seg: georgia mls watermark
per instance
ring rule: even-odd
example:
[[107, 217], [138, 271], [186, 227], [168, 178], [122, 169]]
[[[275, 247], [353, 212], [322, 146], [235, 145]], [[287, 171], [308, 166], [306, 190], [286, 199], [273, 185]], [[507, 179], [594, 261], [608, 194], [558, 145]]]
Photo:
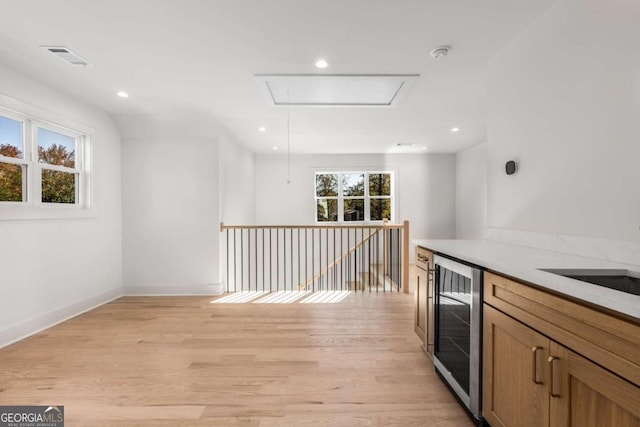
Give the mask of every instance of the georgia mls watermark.
[[64, 406], [0, 406], [0, 427], [64, 427]]

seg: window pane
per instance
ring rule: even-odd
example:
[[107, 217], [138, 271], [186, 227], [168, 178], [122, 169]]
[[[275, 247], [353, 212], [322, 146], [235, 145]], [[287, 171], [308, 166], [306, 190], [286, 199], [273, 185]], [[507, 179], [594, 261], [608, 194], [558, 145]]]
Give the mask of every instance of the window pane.
[[364, 196], [364, 174], [343, 174], [343, 196]]
[[65, 135], [43, 128], [38, 128], [38, 154], [40, 162], [54, 165], [67, 166], [65, 167], [75, 168], [75, 160], [76, 138]]
[[74, 173], [63, 172], [45, 169], [42, 169], [42, 202], [47, 203], [59, 203], [76, 204], [76, 192], [78, 175]]
[[379, 173], [375, 174], [369, 174], [369, 192], [370, 196], [389, 196], [391, 195], [390, 191], [391, 187], [390, 185], [391, 181], [390, 174], [386, 173]]
[[391, 219], [391, 203], [390, 199], [386, 198], [380, 199], [370, 199], [370, 220], [375, 221], [380, 221], [384, 219]]
[[0, 155], [15, 158], [23, 158], [23, 126], [22, 122], [2, 116], [0, 116]]
[[338, 217], [337, 210], [338, 212], [338, 201], [335, 199], [317, 199], [317, 222], [333, 222], [337, 221]]
[[344, 199], [344, 221], [364, 221], [365, 217], [364, 212], [364, 199]]
[[338, 196], [338, 174], [316, 174], [316, 196], [320, 197], [333, 196]]
[[0, 201], [5, 202], [21, 202], [25, 201], [23, 197], [23, 181], [25, 166], [0, 162]]

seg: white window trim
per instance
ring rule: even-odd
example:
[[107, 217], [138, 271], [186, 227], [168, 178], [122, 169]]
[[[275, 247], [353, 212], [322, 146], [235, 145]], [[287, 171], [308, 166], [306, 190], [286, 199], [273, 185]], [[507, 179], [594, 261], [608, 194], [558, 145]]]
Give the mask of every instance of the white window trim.
[[[57, 219], [92, 218], [96, 216], [93, 204], [92, 153], [91, 137], [85, 132], [80, 131], [33, 116], [0, 106], [0, 115], [23, 123], [23, 158], [15, 158], [0, 156], [0, 162], [26, 166], [26, 184], [22, 187], [26, 194], [26, 202], [0, 202], [0, 220]], [[37, 127], [60, 133], [76, 139], [76, 167], [72, 168], [56, 165], [51, 165], [39, 162], [37, 156]], [[41, 198], [41, 175], [43, 169], [53, 170], [77, 174], [76, 204], [54, 203], [42, 203]]]
[[[345, 225], [349, 224], [358, 225], [366, 225], [371, 224], [376, 225], [383, 224], [383, 220], [365, 220], [370, 217], [370, 199], [390, 199], [391, 217], [389, 220], [392, 224], [395, 220], [396, 205], [395, 186], [395, 172], [388, 170], [379, 170], [375, 168], [367, 168], [360, 170], [342, 170], [338, 171], [334, 170], [320, 170], [314, 171], [313, 189], [314, 199], [314, 220], [316, 225]], [[342, 176], [348, 174], [365, 174], [365, 196], [343, 196]], [[338, 192], [338, 196], [317, 196], [316, 182], [317, 176], [322, 174], [337, 174], [339, 177]], [[369, 196], [369, 174], [389, 174], [391, 179], [390, 188], [390, 196]], [[338, 221], [318, 221], [317, 216], [317, 204], [319, 199], [337, 199], [338, 203]], [[365, 221], [344, 221], [344, 199], [364, 199]]]

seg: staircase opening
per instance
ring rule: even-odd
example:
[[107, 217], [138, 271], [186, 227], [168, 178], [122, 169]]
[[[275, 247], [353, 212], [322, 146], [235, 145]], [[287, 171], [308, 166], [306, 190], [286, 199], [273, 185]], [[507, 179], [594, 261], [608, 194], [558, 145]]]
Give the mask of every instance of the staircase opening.
[[408, 272], [409, 222], [397, 225], [386, 222], [380, 225], [290, 226], [264, 226], [220, 225], [224, 250], [221, 264], [224, 270], [225, 288], [228, 294], [214, 303], [284, 303], [299, 302], [306, 303], [339, 301], [354, 292], [382, 293], [408, 291]]

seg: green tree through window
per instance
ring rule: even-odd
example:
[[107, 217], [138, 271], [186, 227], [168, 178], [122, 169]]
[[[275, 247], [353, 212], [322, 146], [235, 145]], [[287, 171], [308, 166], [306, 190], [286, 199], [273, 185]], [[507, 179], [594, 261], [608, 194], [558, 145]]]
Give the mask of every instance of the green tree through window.
[[90, 197], [91, 175], [85, 166], [91, 155], [90, 139], [88, 135], [50, 123], [46, 123], [18, 112], [3, 113], [0, 108], [0, 205], [5, 207], [10, 203], [18, 203], [21, 207], [13, 206], [6, 210], [9, 217], [66, 217], [67, 213], [62, 210], [32, 210], [44, 204], [64, 204], [87, 208]]
[[[49, 203], [76, 203], [77, 174], [42, 168], [42, 202]], [[23, 191], [25, 166], [0, 162], [0, 201], [17, 202], [23, 202]], [[46, 148], [38, 147], [39, 160], [44, 163], [74, 168], [75, 164], [75, 152], [70, 152], [65, 146], [55, 144]], [[0, 148], [0, 155], [7, 157], [19, 158], [22, 154], [20, 150], [13, 145], [3, 144]]]
[[[67, 203], [74, 204], [76, 201], [76, 181], [77, 175], [73, 173], [47, 169], [42, 168], [42, 202], [49, 203]], [[38, 153], [40, 161], [44, 163], [74, 168], [75, 164], [75, 153], [62, 145], [53, 144], [46, 148], [38, 147]]]
[[326, 173], [316, 173], [315, 183], [316, 187], [316, 222], [357, 222], [380, 221], [387, 219], [392, 219], [392, 196], [391, 173], [385, 172], [347, 172], [341, 173], [330, 172]]
[[391, 176], [387, 173], [371, 173], [369, 176], [369, 194], [371, 198], [370, 201], [370, 216], [371, 220], [381, 220], [385, 218], [390, 218], [391, 212], [391, 205], [390, 201], [391, 191]]
[[[9, 163], [0, 162], [0, 201], [17, 202], [23, 202], [23, 166]], [[0, 147], [0, 155], [7, 157], [20, 158], [22, 154], [21, 150], [14, 146], [9, 144], [2, 144]]]

